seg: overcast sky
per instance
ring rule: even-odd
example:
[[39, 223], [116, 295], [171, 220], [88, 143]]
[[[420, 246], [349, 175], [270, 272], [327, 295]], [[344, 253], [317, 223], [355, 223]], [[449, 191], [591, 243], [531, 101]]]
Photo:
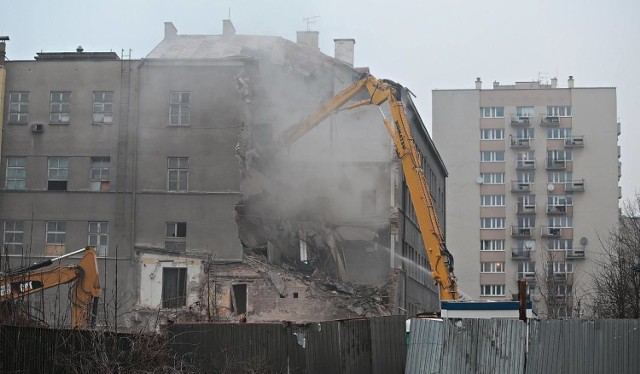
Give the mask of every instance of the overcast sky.
[[[560, 87], [565, 87], [568, 76], [573, 74], [577, 87], [617, 87], [618, 117], [622, 124], [622, 177], [623, 198], [630, 198], [640, 187], [640, 149], [635, 140], [640, 138], [636, 109], [640, 109], [640, 0], [541, 0], [536, 1], [500, 0], [379, 1], [375, 0], [226, 0], [101, 0], [0, 0], [0, 35], [8, 35], [7, 56], [10, 60], [32, 59], [38, 51], [73, 51], [80, 44], [87, 51], [111, 51], [132, 50], [132, 58], [143, 58], [163, 37], [164, 21], [172, 21], [180, 34], [221, 34], [223, 20], [230, 16], [238, 34], [273, 35], [295, 41], [296, 31], [307, 30], [305, 18], [318, 16], [309, 28], [320, 33], [320, 48], [325, 53], [333, 56], [333, 38], [355, 38], [355, 66], [369, 66], [373, 75], [394, 80], [411, 89], [418, 96], [415, 100], [429, 131], [431, 127], [431, 90], [437, 89], [473, 88], [476, 77], [480, 77], [488, 89], [495, 80], [507, 85], [518, 81], [543, 80], [558, 76]], [[596, 144], [595, 139], [586, 139], [587, 144]]]

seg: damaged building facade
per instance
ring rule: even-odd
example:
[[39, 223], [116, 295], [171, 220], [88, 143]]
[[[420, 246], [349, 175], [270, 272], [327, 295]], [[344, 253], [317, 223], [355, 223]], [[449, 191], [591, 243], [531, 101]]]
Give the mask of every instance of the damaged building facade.
[[[297, 43], [279, 37], [238, 35], [230, 21], [225, 20], [222, 35], [180, 35], [172, 23], [166, 23], [164, 38], [144, 59], [134, 60], [109, 52], [39, 53], [34, 61], [4, 61], [6, 75], [3, 127], [0, 209], [5, 251], [14, 263], [72, 251], [88, 244], [97, 245], [104, 296], [100, 316], [103, 322], [116, 315], [129, 326], [138, 326], [159, 318], [180, 321], [316, 321], [363, 316], [414, 313], [438, 309], [438, 298], [400, 165], [377, 108], [365, 107], [336, 113], [285, 150], [271, 147], [279, 134], [356, 80], [363, 69], [353, 68], [354, 40], [336, 39], [336, 59], [319, 52], [317, 31], [299, 32]], [[446, 169], [419, 116], [407, 90], [402, 96], [440, 219], [444, 223]], [[44, 304], [36, 303], [45, 319], [51, 318]]]

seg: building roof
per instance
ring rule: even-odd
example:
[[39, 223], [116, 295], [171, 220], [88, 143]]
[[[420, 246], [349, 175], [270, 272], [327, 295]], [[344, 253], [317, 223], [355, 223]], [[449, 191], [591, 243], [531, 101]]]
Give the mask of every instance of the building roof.
[[35, 56], [35, 60], [119, 60], [119, 56], [114, 52], [86, 52], [79, 50], [75, 52], [40, 52]]

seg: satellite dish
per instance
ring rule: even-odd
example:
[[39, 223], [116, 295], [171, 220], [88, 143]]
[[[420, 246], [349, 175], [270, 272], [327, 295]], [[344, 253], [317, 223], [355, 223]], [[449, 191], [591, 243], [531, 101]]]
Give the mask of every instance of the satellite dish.
[[549, 183], [547, 187], [548, 192], [549, 191], [553, 191], [555, 187], [553, 183]]
[[582, 237], [580, 240], [580, 244], [583, 246], [586, 246], [588, 243], [588, 239], [586, 237]]
[[478, 176], [476, 179], [476, 183], [479, 184], [483, 184], [484, 180], [482, 176]]

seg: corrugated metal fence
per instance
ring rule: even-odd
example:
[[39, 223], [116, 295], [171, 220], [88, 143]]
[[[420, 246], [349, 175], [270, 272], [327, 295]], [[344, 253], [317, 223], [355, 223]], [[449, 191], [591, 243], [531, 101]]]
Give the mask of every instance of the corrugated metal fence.
[[203, 373], [226, 372], [249, 372], [253, 370], [272, 373], [385, 373], [402, 373], [404, 368], [406, 348], [404, 327], [406, 322], [404, 316], [385, 317], [355, 320], [334, 321], [301, 325], [251, 324], [178, 324], [170, 326], [169, 330], [173, 336], [173, 348], [181, 356], [191, 355], [196, 365]]

